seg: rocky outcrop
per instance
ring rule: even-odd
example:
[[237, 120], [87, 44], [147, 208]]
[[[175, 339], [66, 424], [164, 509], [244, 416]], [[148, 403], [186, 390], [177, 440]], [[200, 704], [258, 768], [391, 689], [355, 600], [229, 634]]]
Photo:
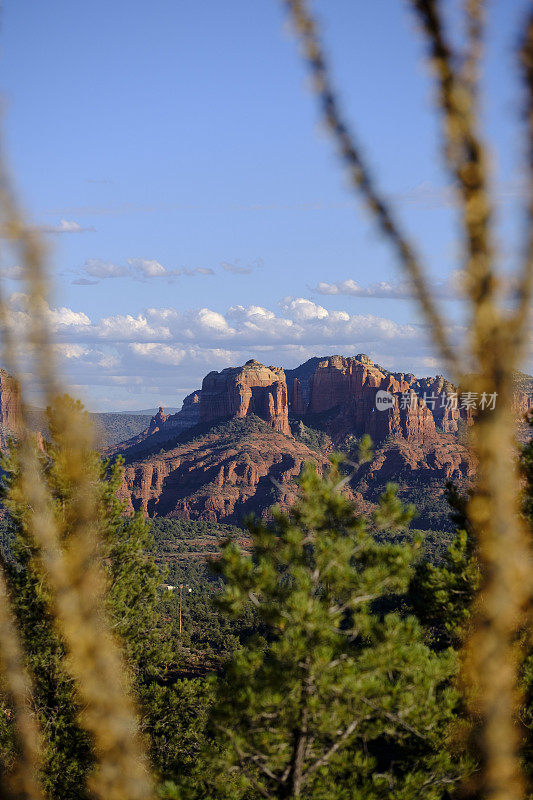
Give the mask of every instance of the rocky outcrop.
[[151, 420], [149, 427], [146, 432], [150, 434], [160, 430], [165, 424], [167, 420], [167, 416], [165, 415], [163, 407], [160, 406], [157, 413]]
[[[378, 442], [390, 436], [403, 438], [409, 441], [432, 439], [438, 432], [453, 433], [458, 431], [461, 420], [468, 424], [473, 424], [474, 413], [471, 407], [462, 407], [457, 389], [442, 376], [417, 378], [411, 373], [392, 373], [378, 366], [366, 355], [360, 354], [353, 357], [332, 356], [318, 361], [308, 379], [308, 401], [303, 418], [310, 425], [317, 422], [317, 416], [325, 418], [317, 424], [324, 425], [334, 441], [339, 442], [349, 433], [357, 435], [368, 433]], [[381, 410], [376, 407], [376, 395], [379, 390], [389, 392], [394, 398], [394, 408]], [[306, 373], [303, 365], [293, 372]], [[526, 400], [522, 398], [522, 408], [526, 408]], [[293, 388], [292, 395], [299, 399]]]
[[224, 431], [212, 431], [192, 440], [142, 458], [137, 448], [132, 461], [127, 448], [124, 452], [126, 459], [123, 483], [118, 495], [126, 502], [126, 510], [130, 513], [140, 510], [147, 516], [163, 516], [240, 523], [245, 515], [251, 512], [265, 514], [274, 502], [286, 508], [293, 502], [296, 490], [295, 482], [305, 462], [313, 462], [320, 472], [328, 465], [327, 459], [306, 446], [265, 425], [254, 425], [250, 420], [237, 420]]
[[523, 418], [533, 407], [533, 394], [522, 391], [518, 391], [513, 394], [512, 407], [514, 412], [519, 418]]
[[288, 418], [288, 399], [284, 369], [275, 367], [266, 367], [257, 361], [251, 359], [243, 367], [229, 368], [219, 372], [213, 371], [204, 378], [200, 398], [200, 422], [209, 424], [229, 418], [243, 418], [253, 414], [268, 422], [275, 431], [290, 435], [290, 428]]
[[301, 385], [299, 379], [294, 377], [290, 405], [290, 409], [293, 414], [297, 416], [302, 416], [305, 414], [306, 408], [303, 397]]
[[199, 403], [200, 393], [198, 389], [184, 399], [182, 408], [179, 412], [169, 415], [165, 414], [163, 407], [159, 407], [157, 414], [152, 418], [148, 427], [140, 433], [107, 449], [110, 454], [129, 447], [134, 447], [147, 440], [164, 443], [196, 425], [199, 421]]
[[[310, 383], [310, 395], [309, 414], [326, 416], [323, 423], [334, 442], [340, 442], [350, 433], [358, 435], [369, 434], [377, 443], [391, 436], [411, 441], [424, 441], [436, 436], [435, 421], [431, 410], [423, 401], [403, 374], [393, 374], [379, 368], [366, 356], [360, 355], [349, 358], [334, 356], [319, 363]], [[393, 396], [393, 406], [382, 408], [375, 403], [378, 392], [386, 392]]]
[[[192, 427], [198, 423], [200, 418], [200, 390], [197, 390], [190, 394], [183, 400], [182, 409], [178, 412], [174, 414], [166, 416], [163, 414], [164, 419], [160, 417], [160, 425], [157, 414], [152, 420], [158, 427], [160, 431], [176, 434], [186, 430]], [[159, 413], [163, 412], [163, 408], [159, 408]]]
[[463, 484], [473, 478], [475, 471], [474, 460], [466, 447], [457, 443], [456, 437], [449, 434], [437, 438], [425, 445], [398, 440], [389, 442], [377, 450], [370, 462], [363, 465], [357, 470], [354, 483], [362, 493], [370, 499], [376, 497], [386, 486], [392, 480], [401, 486], [410, 485], [415, 475], [420, 485], [436, 483], [444, 490], [447, 481]]
[[199, 421], [200, 415], [200, 390], [196, 390], [183, 399], [182, 409], [175, 414], [167, 417], [167, 425], [184, 430], [196, 425]]
[[[287, 401], [287, 385], [284, 371], [252, 360], [242, 366], [208, 374], [201, 389], [185, 399], [181, 412], [168, 416], [161, 407], [144, 434], [108, 451], [125, 455], [126, 467], [121, 493], [130, 512], [140, 509], [149, 516], [166, 515], [223, 522], [239, 522], [247, 512], [266, 514], [275, 501], [287, 508], [295, 497], [295, 480], [305, 462], [313, 461], [321, 471], [327, 466], [326, 451], [345, 444], [346, 437], [369, 433], [376, 447], [373, 460], [357, 469], [350, 490], [361, 511], [370, 508], [390, 480], [399, 484], [402, 496], [424, 509], [426, 528], [439, 530], [448, 523], [448, 509], [443, 492], [448, 479], [466, 487], [474, 474], [474, 462], [457, 434], [461, 424], [473, 422], [472, 410], [461, 408], [460, 392], [442, 376], [419, 378], [410, 373], [393, 373], [373, 363], [367, 355], [346, 358], [339, 356], [313, 359], [290, 372], [290, 407]], [[515, 410], [518, 415], [531, 408], [533, 379], [522, 374], [515, 398]], [[288, 411], [294, 419], [294, 438], [290, 433]], [[378, 396], [387, 398], [385, 404], [378, 403]]]
[[412, 383], [417, 393], [431, 410], [436, 425], [445, 432], [457, 432], [460, 418], [470, 418], [468, 411], [461, 412], [459, 405], [452, 400], [457, 391], [453, 385], [442, 376], [437, 376], [433, 378], [426, 378], [417, 380], [413, 379]]
[[385, 376], [368, 358], [359, 356], [348, 358], [340, 356], [333, 356], [320, 362], [310, 382], [310, 401], [307, 411], [312, 414], [319, 414], [340, 406], [344, 406], [363, 399], [366, 387], [378, 389]]

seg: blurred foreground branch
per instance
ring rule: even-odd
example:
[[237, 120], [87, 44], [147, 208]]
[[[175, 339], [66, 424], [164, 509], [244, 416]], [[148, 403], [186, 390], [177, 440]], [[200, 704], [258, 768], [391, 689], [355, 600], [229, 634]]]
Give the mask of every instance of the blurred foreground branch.
[[470, 442], [478, 462], [476, 485], [468, 511], [478, 544], [482, 575], [472, 632], [464, 650], [465, 674], [468, 679], [470, 708], [477, 722], [484, 762], [482, 794], [489, 800], [520, 800], [524, 792], [518, 751], [519, 737], [516, 720], [518, 696], [515, 643], [532, 590], [531, 552], [519, 516], [519, 485], [514, 438], [514, 420], [511, 408], [514, 375], [526, 346], [533, 279], [533, 23], [528, 24], [522, 56], [527, 94], [527, 116], [530, 140], [529, 163], [530, 196], [528, 242], [516, 309], [510, 314], [502, 305], [494, 254], [494, 231], [485, 148], [480, 136], [478, 115], [479, 69], [485, 9], [481, 0], [470, 0], [466, 5], [468, 37], [467, 59], [462, 64], [444, 35], [441, 3], [436, 0], [411, 0], [426, 39], [429, 61], [435, 75], [442, 121], [445, 161], [455, 185], [464, 243], [464, 270], [469, 319], [469, 347], [462, 365], [449, 342], [439, 308], [431, 296], [427, 279], [411, 245], [393, 217], [391, 210], [376, 188], [367, 165], [344, 120], [333, 87], [325, 57], [307, 0], [285, 0], [285, 5], [302, 44], [324, 120], [344, 161], [348, 164], [353, 185], [361, 193], [382, 232], [391, 243], [405, 272], [409, 275], [440, 354], [452, 377], [461, 382], [468, 373], [469, 390], [498, 394], [496, 409], [481, 411], [472, 429]]

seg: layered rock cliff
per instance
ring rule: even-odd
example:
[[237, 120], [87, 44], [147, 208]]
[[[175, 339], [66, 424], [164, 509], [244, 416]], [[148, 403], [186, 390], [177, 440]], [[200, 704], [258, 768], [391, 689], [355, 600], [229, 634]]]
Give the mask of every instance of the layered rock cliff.
[[265, 513], [274, 502], [286, 508], [294, 499], [296, 488], [294, 481], [300, 473], [304, 463], [312, 461], [321, 472], [327, 464], [327, 459], [303, 444], [275, 430], [267, 423], [249, 418], [240, 418], [198, 437], [157, 452], [146, 454], [151, 440], [124, 451], [126, 462], [123, 483], [119, 495], [126, 503], [128, 512], [140, 510], [148, 516], [165, 516], [239, 523], [248, 512]]
[[[443, 492], [447, 479], [465, 485], [473, 476], [474, 462], [457, 435], [460, 425], [473, 423], [472, 410], [459, 404], [456, 389], [441, 376], [420, 379], [409, 373], [393, 373], [374, 364], [367, 355], [350, 357], [334, 356], [312, 359], [294, 370], [289, 370], [290, 404], [285, 371], [251, 360], [243, 366], [209, 373], [203, 381], [202, 389], [186, 398], [181, 412], [167, 416], [161, 407], [144, 433], [112, 450], [124, 454], [127, 464], [122, 493], [130, 511], [141, 509], [148, 515], [172, 515], [186, 518], [238, 522], [246, 512], [264, 513], [276, 499], [287, 506], [294, 496], [294, 481], [306, 461], [313, 461], [321, 471], [327, 463], [329, 448], [349, 446], [349, 437], [370, 433], [377, 451], [369, 465], [359, 468], [350, 486], [361, 508], [376, 501], [378, 492], [391, 480], [399, 483], [405, 499], [414, 499], [423, 505], [436, 498], [441, 504], [439, 524], [448, 517]], [[531, 407], [533, 380], [523, 375], [514, 401], [517, 415]], [[377, 401], [385, 394], [386, 404]]]
[[230, 418], [242, 418], [252, 415], [258, 416], [279, 432], [290, 435], [290, 428], [288, 418], [288, 398], [285, 374], [282, 368], [274, 367], [266, 367], [257, 361], [251, 359], [243, 367], [229, 368], [219, 372], [213, 371], [204, 378], [200, 398], [200, 422], [208, 424]]
[[[292, 379], [290, 407], [294, 414], [317, 424], [317, 417], [325, 418], [318, 424], [325, 426], [334, 441], [339, 442], [349, 433], [360, 435], [368, 432], [377, 443], [391, 436], [413, 442], [433, 439], [439, 432], [456, 433], [462, 419], [467, 425], [473, 422], [473, 412], [471, 408], [461, 406], [456, 388], [442, 376], [417, 378], [411, 373], [392, 373], [378, 366], [366, 355], [360, 354], [353, 357], [331, 356], [320, 360], [312, 359], [312, 372], [306, 371], [304, 365], [288, 373]], [[390, 409], [376, 407], [376, 394], [384, 390], [393, 396], [394, 404]], [[531, 399], [520, 393], [520, 402], [524, 408]], [[301, 399], [308, 396], [307, 405]], [[519, 408], [518, 397], [515, 407]]]
[[[369, 434], [376, 443], [390, 436], [412, 441], [424, 441], [436, 437], [435, 421], [431, 409], [417, 393], [411, 380], [402, 374], [393, 374], [379, 368], [366, 355], [347, 358], [335, 355], [320, 362], [310, 380], [310, 400], [307, 412], [308, 416], [327, 416], [323, 423], [334, 441], [340, 442], [350, 433], [358, 435]], [[393, 396], [393, 406], [381, 408], [376, 402], [377, 392], [386, 392]]]

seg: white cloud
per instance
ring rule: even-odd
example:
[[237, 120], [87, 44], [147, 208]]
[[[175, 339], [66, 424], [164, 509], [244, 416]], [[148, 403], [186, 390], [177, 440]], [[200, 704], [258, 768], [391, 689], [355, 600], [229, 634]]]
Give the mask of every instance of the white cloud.
[[177, 269], [168, 269], [158, 261], [154, 259], [136, 258], [127, 258], [125, 264], [119, 264], [99, 259], [87, 259], [81, 268], [76, 271], [78, 277], [71, 282], [76, 285], [92, 285], [99, 280], [114, 278], [127, 278], [140, 281], [163, 278], [172, 283], [182, 272]]
[[16, 281], [20, 281], [24, 279], [25, 271], [21, 266], [17, 265], [7, 266], [0, 269], [0, 277], [11, 280]]
[[221, 265], [224, 271], [240, 275], [251, 274], [253, 270], [251, 267], [242, 267], [237, 263], [224, 262], [223, 261]]
[[198, 322], [201, 326], [214, 331], [228, 333], [231, 331], [225, 318], [222, 314], [211, 310], [207, 308], [203, 308], [198, 311]]
[[175, 271], [169, 272], [159, 261], [152, 259], [130, 258], [126, 260], [130, 266], [133, 273], [138, 273], [144, 277], [156, 277], [174, 275], [180, 273]]
[[151, 339], [167, 339], [172, 337], [169, 328], [164, 326], [154, 326], [149, 323], [145, 315], [140, 314], [135, 317], [131, 315], [115, 315], [101, 319], [97, 324], [92, 326], [92, 333], [97, 338], [107, 339], [115, 341], [130, 341], [140, 338], [144, 340]]
[[[155, 399], [173, 406], [179, 405], [179, 387], [196, 388], [210, 370], [243, 363], [254, 356], [266, 363], [293, 367], [310, 357], [339, 353], [350, 355], [365, 351], [378, 362], [393, 369], [428, 369], [433, 357], [429, 336], [423, 325], [400, 324], [390, 318], [369, 314], [351, 314], [344, 310], [331, 310], [306, 298], [286, 297], [275, 310], [258, 305], [235, 305], [224, 311], [207, 307], [182, 311], [172, 307], [148, 308], [138, 314], [116, 315], [90, 318], [87, 314], [74, 308], [60, 307], [49, 309], [49, 315], [64, 368], [69, 381], [94, 396], [108, 387], [139, 387], [144, 398], [160, 393]], [[28, 322], [26, 295], [14, 293], [9, 306], [16, 331]], [[137, 393], [132, 394], [131, 408], [147, 406]], [[450, 334], [458, 340], [460, 331], [453, 329]]]
[[311, 301], [303, 298], [285, 298], [280, 304], [282, 308], [289, 316], [298, 321], [302, 321], [327, 318], [329, 315], [328, 311], [323, 307], [318, 305]]
[[100, 282], [97, 280], [93, 280], [85, 278], [79, 278], [75, 279], [70, 282], [74, 285], [87, 286], [92, 285], [96, 285]]
[[91, 325], [91, 320], [85, 313], [73, 311], [71, 308], [61, 307], [56, 309], [49, 309], [49, 315], [53, 329], [56, 329], [62, 326], [65, 327], [73, 327], [75, 328], [89, 326]]
[[[165, 279], [169, 282], [173, 282], [181, 275], [189, 277], [202, 276], [215, 276], [215, 271], [209, 267], [200, 267], [177, 269], [169, 269], [156, 259], [136, 258], [127, 258], [125, 264], [116, 263], [95, 258], [87, 259], [81, 268], [72, 271], [77, 277], [72, 280], [72, 284], [81, 286], [92, 285], [100, 280], [112, 278], [127, 278], [142, 281], [154, 279]], [[222, 266], [225, 272], [234, 272], [238, 274], [250, 273], [254, 267], [241, 267], [236, 264], [230, 264], [223, 261]], [[255, 266], [261, 266], [259, 260]]]
[[[361, 297], [365, 298], [396, 299], [404, 300], [413, 299], [415, 295], [411, 284], [407, 281], [399, 282], [391, 282], [381, 281], [364, 286], [352, 279], [331, 283], [319, 282], [315, 289], [318, 294], [325, 295], [339, 295]], [[460, 299], [462, 282], [461, 278], [463, 273], [459, 270], [455, 270], [445, 281], [435, 283], [430, 287], [434, 295], [440, 299], [455, 300]]]
[[57, 344], [56, 349], [59, 355], [64, 358], [69, 359], [78, 359], [82, 358], [90, 353], [89, 349], [79, 344], [67, 344]]
[[226, 261], [221, 262], [221, 265], [224, 271], [239, 275], [249, 275], [257, 269], [261, 269], [263, 266], [263, 260], [257, 257], [254, 261], [246, 263], [243, 267], [240, 259], [236, 259], [232, 262]]
[[189, 269], [187, 268], [183, 270], [183, 274], [188, 276], [203, 275], [208, 275], [210, 276], [215, 274], [214, 270], [210, 268], [204, 267], [195, 267], [197, 268]]
[[53, 234], [74, 233], [95, 232], [95, 227], [85, 227], [75, 221], [62, 218], [59, 224], [55, 225], [43, 225], [37, 226], [37, 230], [43, 233]]
[[118, 265], [111, 262], [106, 262], [99, 259], [90, 259], [86, 260], [82, 269], [82, 272], [89, 276], [102, 279], [116, 277], [121, 277], [128, 274], [128, 269], [124, 266]]
[[154, 359], [157, 363], [176, 366], [182, 363], [188, 352], [182, 348], [167, 345], [163, 345], [159, 343], [143, 343], [135, 342], [130, 345], [131, 349], [134, 354], [143, 358]]

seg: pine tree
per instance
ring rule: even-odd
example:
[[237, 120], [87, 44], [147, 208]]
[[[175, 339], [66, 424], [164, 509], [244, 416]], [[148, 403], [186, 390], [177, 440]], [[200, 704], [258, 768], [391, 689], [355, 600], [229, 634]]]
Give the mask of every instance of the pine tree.
[[429, 633], [431, 643], [435, 648], [440, 649], [452, 646], [456, 649], [460, 648], [471, 614], [471, 605], [479, 585], [480, 578], [473, 534], [466, 515], [467, 497], [462, 496], [455, 485], [449, 482], [446, 486], [446, 495], [450, 508], [450, 517], [455, 526], [456, 534], [454, 540], [445, 552], [441, 563], [437, 565], [426, 559], [421, 559], [417, 562], [410, 585], [408, 596], [410, 606]]
[[[300, 480], [300, 498], [287, 514], [274, 509], [271, 523], [250, 520], [247, 525], [254, 544], [251, 559], [227, 542], [217, 568], [227, 580], [220, 602], [229, 614], [237, 615], [250, 601], [268, 631], [268, 638], [253, 640], [234, 655], [219, 688], [214, 723], [227, 747], [223, 772], [238, 770], [244, 790], [254, 796], [278, 798], [311, 797], [315, 800], [345, 798], [446, 798], [466, 766], [447, 755], [443, 747], [457, 697], [448, 682], [456, 667], [452, 652], [434, 653], [425, 643], [423, 630], [415, 618], [376, 611], [380, 600], [407, 591], [415, 549], [410, 545], [380, 544], [368, 533], [367, 523], [341, 489], [343, 483], [335, 465], [328, 477], [321, 479], [311, 466], [305, 469]], [[373, 521], [381, 527], [402, 528], [413, 513], [401, 505], [390, 486]]]
[[[9, 513], [9, 523], [12, 528], [11, 558], [3, 559], [14, 610], [26, 651], [29, 669], [34, 680], [36, 711], [41, 723], [45, 745], [44, 785], [49, 797], [55, 800], [84, 800], [86, 775], [94, 763], [92, 743], [78, 721], [79, 708], [72, 682], [65, 665], [65, 647], [55, 629], [49, 591], [39, 566], [38, 554], [27, 525], [27, 508], [20, 490], [16, 447], [4, 460], [3, 501]], [[140, 515], [124, 518], [122, 505], [115, 496], [121, 480], [122, 463], [103, 462], [95, 452], [87, 465], [99, 490], [99, 532], [101, 544], [100, 557], [108, 575], [107, 614], [123, 646], [139, 703], [143, 727], [149, 733], [154, 731], [157, 723], [144, 699], [149, 695], [158, 676], [164, 675], [171, 655], [159, 613], [161, 574], [154, 558], [152, 539], [147, 522]], [[73, 489], [66, 477], [56, 443], [56, 424], [66, 406], [74, 401], [64, 396], [53, 411], [48, 412], [50, 440], [41, 456], [55, 504], [55, 515], [64, 540], [69, 537], [69, 510]], [[10, 753], [9, 709], [4, 709], [0, 731], [3, 751]], [[156, 763], [162, 747], [161, 737], [151, 737], [152, 750]]]

